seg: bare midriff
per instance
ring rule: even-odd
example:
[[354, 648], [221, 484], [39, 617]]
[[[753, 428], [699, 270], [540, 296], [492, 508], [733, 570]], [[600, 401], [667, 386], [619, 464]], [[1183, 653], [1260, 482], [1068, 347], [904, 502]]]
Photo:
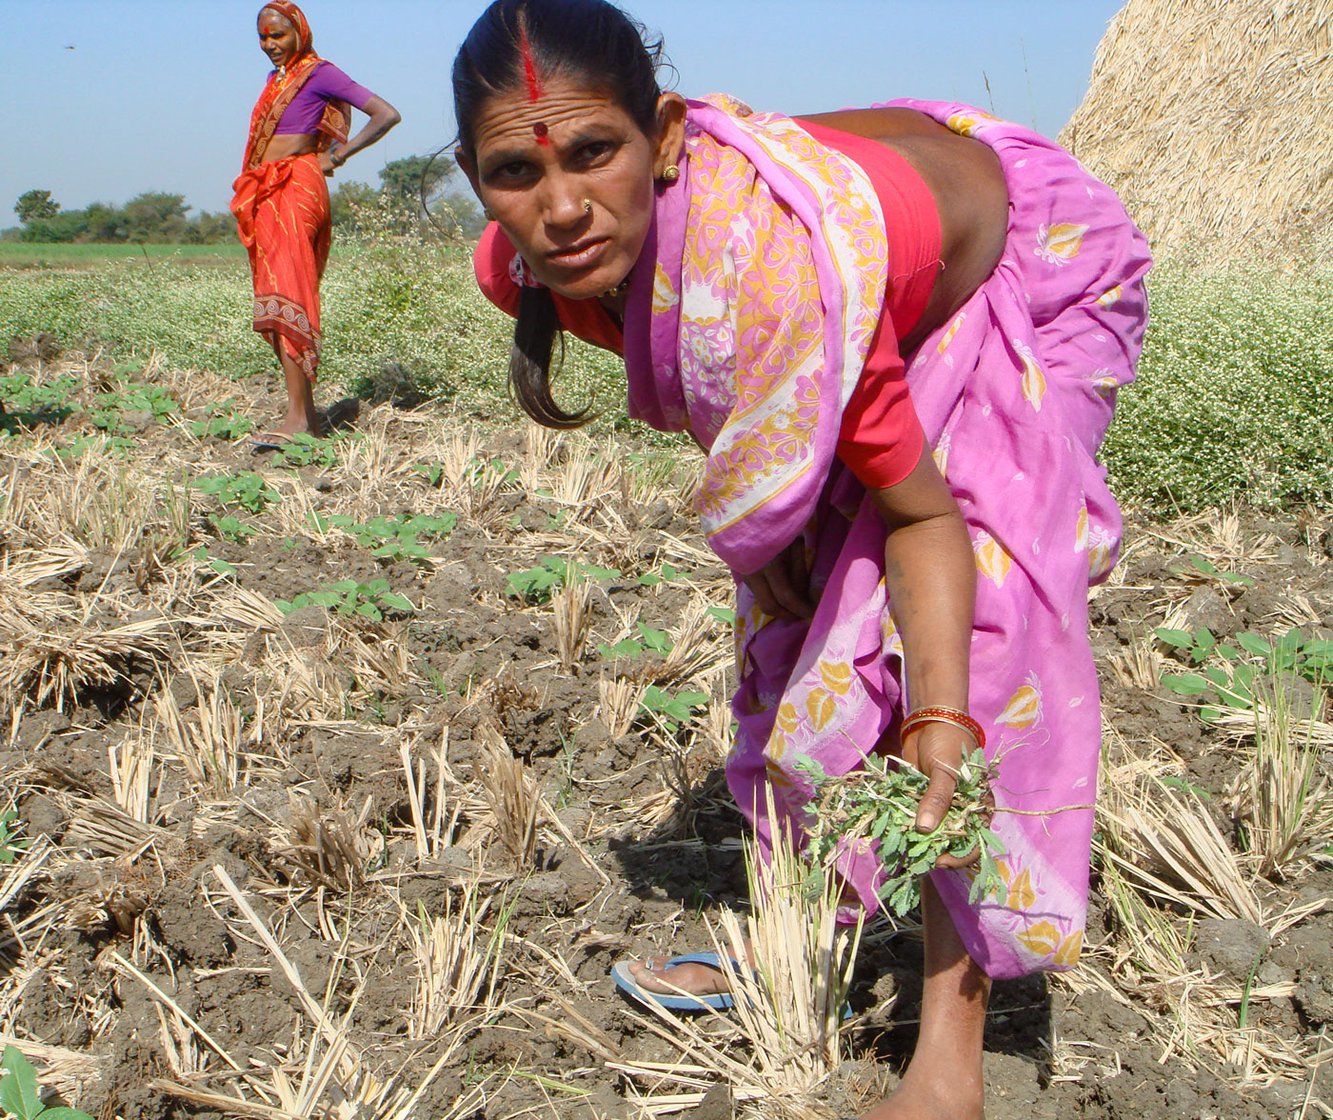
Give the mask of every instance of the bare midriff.
[[294, 134], [275, 134], [269, 141], [262, 160], [263, 163], [272, 162], [286, 158], [315, 152], [317, 145], [317, 134]]
[[1008, 226], [1008, 193], [998, 157], [983, 143], [957, 134], [920, 112], [903, 108], [852, 110], [809, 115], [803, 118], [829, 128], [874, 140], [891, 148], [909, 162], [925, 182], [935, 200], [940, 224], [942, 265], [919, 323], [898, 345], [903, 353], [909, 353], [929, 334], [940, 326], [988, 279], [1002, 257]]

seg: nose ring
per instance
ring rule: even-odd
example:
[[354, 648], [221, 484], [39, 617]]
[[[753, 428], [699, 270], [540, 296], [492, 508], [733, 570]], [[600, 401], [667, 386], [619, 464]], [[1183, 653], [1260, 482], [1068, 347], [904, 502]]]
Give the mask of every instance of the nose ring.
[[593, 202], [589, 199], [585, 198], [582, 202], [584, 214], [591, 214], [593, 209]]

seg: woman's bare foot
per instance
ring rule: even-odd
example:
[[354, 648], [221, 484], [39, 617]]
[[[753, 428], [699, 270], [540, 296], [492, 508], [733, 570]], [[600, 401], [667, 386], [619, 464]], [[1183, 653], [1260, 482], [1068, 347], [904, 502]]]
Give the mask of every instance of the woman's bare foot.
[[311, 380], [293, 357], [284, 350], [279, 339], [275, 336], [270, 341], [282, 367], [288, 401], [286, 415], [279, 425], [270, 430], [269, 434], [291, 437], [301, 434], [319, 435], [321, 427], [320, 417], [315, 407]]
[[730, 987], [726, 975], [718, 968], [696, 962], [684, 963], [668, 968], [667, 963], [672, 957], [663, 955], [632, 962], [629, 966], [629, 972], [637, 984], [645, 991], [665, 995], [679, 995], [683, 993], [702, 996], [730, 992]]
[[985, 1016], [991, 981], [968, 954], [936, 889], [927, 877], [922, 886], [922, 911], [926, 953], [920, 1029], [914, 1054], [900, 1085], [889, 1097], [864, 1114], [859, 1120], [982, 1120], [984, 1109], [982, 1062]]
[[891, 1095], [861, 1116], [859, 1120], [983, 1120], [983, 1088], [980, 1077], [962, 1076], [957, 1064], [947, 1054], [939, 1055], [928, 1069], [919, 1053], [913, 1060], [903, 1080]]

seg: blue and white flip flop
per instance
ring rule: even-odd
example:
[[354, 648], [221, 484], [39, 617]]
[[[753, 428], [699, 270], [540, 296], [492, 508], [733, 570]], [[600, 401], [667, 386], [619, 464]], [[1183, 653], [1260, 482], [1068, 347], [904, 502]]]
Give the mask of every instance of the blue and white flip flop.
[[[677, 1011], [727, 1010], [735, 1004], [732, 994], [726, 992], [698, 995], [660, 993], [644, 989], [630, 971], [631, 961], [621, 961], [613, 966], [611, 974], [616, 985], [631, 998], [645, 1005], [654, 1003], [664, 1008]], [[674, 957], [667, 961], [665, 969], [688, 963], [698, 963], [722, 971], [721, 959], [715, 951], [704, 951]], [[731, 960], [732, 967], [739, 968], [736, 962]]]

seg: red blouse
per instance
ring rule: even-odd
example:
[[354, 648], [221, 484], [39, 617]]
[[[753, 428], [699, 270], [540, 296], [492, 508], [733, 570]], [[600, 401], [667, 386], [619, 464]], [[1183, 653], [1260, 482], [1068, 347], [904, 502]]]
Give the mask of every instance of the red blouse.
[[[883, 315], [869, 349], [861, 377], [844, 410], [837, 455], [867, 488], [885, 488], [902, 481], [919, 463], [926, 441], [911, 402], [898, 342], [918, 324], [938, 273], [941, 238], [937, 208], [926, 184], [902, 156], [876, 141], [833, 130], [802, 120], [802, 126], [818, 140], [852, 159], [870, 178], [885, 214], [890, 272]], [[498, 225], [492, 222], [482, 234], [473, 260], [480, 290], [499, 308], [516, 316], [520, 291], [508, 272], [516, 251]], [[571, 300], [552, 292], [561, 328], [590, 343], [623, 356], [623, 333], [598, 300]]]

